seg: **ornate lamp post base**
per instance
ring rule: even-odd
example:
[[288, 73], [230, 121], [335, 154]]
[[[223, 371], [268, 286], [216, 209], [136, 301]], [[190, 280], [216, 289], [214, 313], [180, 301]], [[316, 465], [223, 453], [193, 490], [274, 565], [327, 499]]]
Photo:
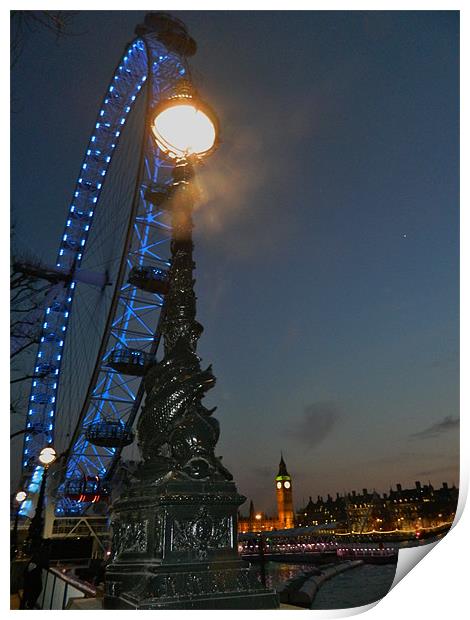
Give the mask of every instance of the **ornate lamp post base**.
[[[249, 564], [239, 559], [237, 551], [237, 510], [245, 497], [239, 495], [233, 482], [214, 481], [175, 480], [167, 479], [157, 484], [142, 480], [130, 488], [113, 506], [113, 559], [107, 569], [106, 582], [105, 609], [271, 609], [279, 607], [279, 598], [277, 594], [264, 588]], [[141, 469], [148, 470], [148, 464]]]

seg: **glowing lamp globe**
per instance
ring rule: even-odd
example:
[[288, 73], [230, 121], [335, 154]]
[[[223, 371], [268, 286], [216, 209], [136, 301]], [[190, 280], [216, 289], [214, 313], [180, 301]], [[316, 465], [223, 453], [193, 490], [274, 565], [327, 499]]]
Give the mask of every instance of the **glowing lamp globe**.
[[193, 157], [202, 158], [210, 154], [218, 147], [218, 120], [213, 110], [196, 95], [188, 81], [181, 80], [174, 93], [167, 99], [158, 104], [153, 112], [151, 128], [158, 146], [164, 155], [173, 160], [181, 160]]
[[26, 492], [21, 490], [22, 491], [17, 492], [15, 498], [18, 503], [22, 503], [26, 498], [27, 497], [27, 493]]
[[40, 453], [38, 458], [41, 463], [42, 464], [46, 466], [50, 465], [51, 464], [56, 460], [57, 456], [57, 454], [54, 448], [49, 446], [42, 449]]

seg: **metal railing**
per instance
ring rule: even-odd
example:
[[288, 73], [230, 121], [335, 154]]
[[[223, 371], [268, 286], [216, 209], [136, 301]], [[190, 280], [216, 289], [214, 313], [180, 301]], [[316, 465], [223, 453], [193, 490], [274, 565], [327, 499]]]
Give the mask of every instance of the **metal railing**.
[[43, 588], [38, 601], [40, 609], [57, 610], [63, 610], [67, 609], [71, 600], [77, 598], [96, 597], [96, 589], [87, 585], [55, 568], [49, 568], [42, 571]]

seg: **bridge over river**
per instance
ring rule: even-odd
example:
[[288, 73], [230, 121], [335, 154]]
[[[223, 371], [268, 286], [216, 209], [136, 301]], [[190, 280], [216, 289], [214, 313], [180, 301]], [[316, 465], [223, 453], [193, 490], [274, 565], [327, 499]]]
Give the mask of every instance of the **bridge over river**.
[[370, 563], [397, 563], [399, 543], [390, 543], [363, 541], [337, 541], [334, 533], [335, 523], [328, 526], [317, 526], [260, 532], [249, 532], [239, 534], [239, 551], [243, 558], [253, 562], [260, 561], [274, 561], [301, 564], [320, 564], [339, 560], [360, 559]]

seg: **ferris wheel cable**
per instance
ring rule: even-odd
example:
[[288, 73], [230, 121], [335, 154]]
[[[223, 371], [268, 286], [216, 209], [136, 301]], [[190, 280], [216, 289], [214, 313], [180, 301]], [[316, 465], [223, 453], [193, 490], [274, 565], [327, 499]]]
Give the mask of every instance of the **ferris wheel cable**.
[[[69, 362], [64, 369], [64, 377], [81, 377], [85, 375], [85, 370], [87, 359], [92, 351], [92, 345], [87, 345], [87, 340], [83, 341], [83, 334], [88, 330], [93, 332], [98, 339], [102, 336], [96, 323], [101, 324], [104, 319], [107, 304], [101, 303], [101, 298], [93, 299], [94, 305], [91, 309], [89, 305], [90, 300], [84, 295], [80, 297], [79, 295], [76, 302], [81, 304], [83, 315], [79, 317], [79, 326], [71, 335], [70, 348], [72, 355], [68, 358]], [[64, 386], [64, 391], [68, 398], [67, 408], [68, 412], [72, 412], [77, 403], [81, 402], [80, 398], [83, 394], [78, 381], [73, 382], [69, 380]], [[69, 439], [72, 431], [71, 424], [77, 418], [70, 413], [67, 417], [69, 422], [68, 427]], [[97, 320], [97, 315], [103, 315]]]
[[[115, 233], [121, 232], [124, 224], [121, 217], [116, 217], [116, 212], [120, 205], [126, 201], [120, 197], [124, 193], [120, 187], [115, 192], [111, 197], [110, 203], [114, 201], [113, 209], [114, 207], [114, 216], [111, 220], [107, 222], [106, 230], [106, 234], [113, 238], [117, 239], [120, 236]], [[104, 256], [104, 249], [100, 244], [100, 235], [95, 235], [90, 241], [89, 250], [90, 254], [93, 250], [97, 249], [100, 255], [98, 264], [106, 264], [109, 258]], [[120, 252], [117, 247], [116, 248], [115, 257], [116, 259], [120, 258], [122, 250]], [[91, 265], [96, 268], [96, 263], [94, 260]], [[120, 171], [115, 171], [115, 174], [120, 175]], [[116, 240], [116, 245], [118, 245]]]
[[[127, 203], [130, 202], [126, 199], [122, 199], [123, 190], [125, 183], [123, 179], [125, 175], [121, 173], [122, 169], [128, 169], [129, 165], [127, 160], [129, 151], [133, 150], [133, 145], [126, 144], [126, 153], [122, 160], [115, 160], [114, 167], [115, 176], [119, 181], [112, 190], [108, 192], [109, 196], [104, 195], [101, 199], [102, 213], [108, 211], [102, 202], [109, 201], [114, 209], [114, 225], [111, 231], [109, 229], [109, 219], [102, 218], [106, 225], [106, 232], [112, 239], [119, 238], [116, 234], [117, 229], [123, 227], [123, 217], [116, 217], [116, 205], [123, 205], [122, 211], [128, 211]], [[76, 304], [83, 304], [83, 313], [88, 315], [85, 320], [85, 330], [86, 328], [86, 319], [88, 319], [99, 341], [102, 335], [99, 331], [97, 323], [101, 324], [101, 320], [96, 321], [95, 307], [90, 311], [89, 304], [90, 299], [83, 293], [87, 290], [81, 287], [77, 292], [77, 296], [82, 293], [82, 301], [77, 298]], [[84, 263], [90, 268], [95, 268], [95, 259], [90, 260], [90, 256], [96, 254], [94, 245], [97, 245], [101, 255], [100, 258], [104, 259], [104, 250], [101, 251], [103, 245], [101, 241], [102, 238], [99, 231], [90, 240], [83, 258]], [[91, 297], [91, 301], [98, 305], [98, 309], [104, 315], [107, 311], [107, 304], [101, 303], [101, 297]], [[81, 338], [84, 331], [84, 327], [80, 327], [75, 332], [78, 338]], [[81, 365], [78, 372], [73, 373], [74, 376], [83, 376]], [[75, 403], [80, 402], [77, 391], [73, 396]], [[67, 385], [66, 390], [71, 397], [73, 392]], [[77, 364], [77, 360], [74, 358], [72, 363], [76, 370]], [[123, 155], [123, 142], [120, 145], [120, 154]], [[64, 371], [65, 375], [73, 375], [65, 369]], [[110, 263], [107, 257], [102, 263]], [[119, 260], [120, 256], [115, 256], [113, 260]], [[122, 253], [122, 249], [114, 252], [117, 253]], [[75, 349], [73, 342], [69, 344]], [[86, 350], [85, 357], [89, 357]], [[107, 188], [110, 187], [109, 180]], [[95, 224], [95, 231], [97, 227]]]
[[[76, 370], [82, 362], [80, 358], [80, 350], [82, 350], [81, 357], [86, 359], [90, 352], [90, 348], [88, 340], [84, 337], [86, 333], [97, 329], [96, 324], [96, 313], [104, 310], [106, 304], [102, 304], [103, 298], [103, 293], [96, 291], [90, 291], [88, 286], [77, 286], [77, 302], [82, 310], [74, 315], [74, 322], [78, 324], [76, 329], [70, 329], [68, 342], [64, 354], [62, 379], [58, 394], [58, 403], [63, 403], [63, 394], [68, 394], [69, 399], [76, 399], [78, 394], [73, 392], [71, 380], [75, 377], [82, 377], [81, 372]], [[89, 305], [90, 301], [94, 304], [94, 308], [90, 309]], [[70, 404], [66, 410], [71, 411]]]
[[[145, 138], [145, 126], [144, 126], [141, 143], [141, 150], [139, 158], [138, 174], [135, 186], [132, 208], [128, 223], [126, 238], [119, 268], [119, 273], [108, 318], [106, 327], [93, 373], [88, 388], [86, 398], [80, 413], [75, 430], [70, 443], [71, 449], [77, 439], [81, 429], [81, 424], [88, 408], [93, 388], [96, 382], [109, 335], [108, 333], [113, 319], [118, 300], [118, 292], [123, 282], [127, 259], [127, 252], [130, 246], [134, 223], [133, 218], [137, 209], [138, 203], [138, 197], [140, 188], [146, 143]], [[150, 98], [150, 90], [146, 89], [146, 102], [148, 106]]]
[[[103, 202], [107, 201], [112, 203], [113, 215], [115, 214], [116, 209], [123, 208], [126, 201], [125, 175], [125, 171], [130, 168], [130, 163], [134, 154], [130, 152], [133, 145], [131, 144], [124, 145], [121, 142], [115, 155], [122, 159], [114, 159], [109, 171], [113, 171], [116, 179], [117, 177], [117, 186], [112, 189], [112, 193], [110, 199], [106, 195], [106, 191], [110, 189], [108, 184], [103, 190], [103, 194], [101, 198]], [[121, 218], [115, 217], [107, 219], [105, 223], [107, 232], [115, 230], [124, 224]], [[90, 244], [87, 248], [89, 252], [93, 250], [100, 237], [95, 235], [94, 239], [90, 239]], [[128, 152], [122, 153], [125, 146]], [[126, 132], [130, 129], [126, 126]], [[122, 203], [123, 207], [120, 206]]]
[[[95, 302], [98, 307], [97, 309], [95, 308], [90, 309], [89, 304], [89, 300], [85, 297], [83, 300], [84, 314], [86, 313], [87, 316], [85, 320], [85, 329], [87, 324], [87, 320], [90, 321], [90, 324], [93, 328], [95, 334], [97, 338], [101, 339], [102, 334], [101, 334], [99, 329], [95, 323], [97, 322], [101, 323], [101, 319], [100, 321], [93, 320], [96, 319], [96, 311], [101, 312], [103, 315], [102, 319], [108, 310], [104, 308], [104, 304], [100, 304], [98, 300]], [[77, 330], [77, 337], [80, 337], [80, 331]]]
[[[110, 92], [113, 88], [114, 90], [114, 80], [118, 78], [117, 77], [118, 70], [122, 68], [123, 67], [118, 64], [115, 69], [113, 73], [113, 78], [111, 81], [111, 86], [109, 87], [107, 92]], [[100, 124], [95, 122], [95, 126], [92, 130], [92, 136], [95, 132], [95, 128]], [[64, 228], [64, 233], [68, 232], [67, 231], [68, 226], [68, 222], [67, 222], [65, 227]], [[123, 80], [123, 76], [121, 76], [121, 80], [126, 81], [125, 80], [125, 75]], [[130, 52], [130, 51], [126, 52], [129, 56]], [[82, 170], [84, 166], [85, 165], [82, 165]], [[120, 142], [117, 140], [116, 138], [116, 142]], [[109, 161], [112, 161], [111, 157]], [[103, 109], [103, 105], [102, 103], [102, 107]], [[87, 154], [88, 156], [88, 152], [87, 150]], [[93, 137], [92, 140], [93, 142]]]
[[[90, 319], [85, 321], [84, 317], [80, 317], [79, 324], [74, 340], [70, 343], [74, 350], [71, 359], [70, 368], [65, 367], [64, 370], [71, 377], [75, 376], [79, 378], [84, 377], [87, 364], [87, 354], [91, 353], [89, 345], [84, 349], [82, 348], [88, 344], [85, 342], [80, 342], [80, 334], [83, 334], [85, 329], [89, 329], [91, 317], [90, 311]], [[80, 386], [78, 381], [71, 381], [64, 385], [65, 393], [69, 395], [68, 418], [72, 420], [77, 416], [72, 414], [80, 401], [81, 391]], [[87, 306], [85, 299], [79, 299], [83, 309], [86, 310]], [[79, 353], [81, 348], [82, 354]]]
[[117, 255], [113, 257], [114, 258], [103, 260], [102, 262], [94, 264], [95, 268], [97, 269], [108, 266], [120, 260], [120, 256]]
[[[79, 354], [79, 343], [80, 333], [77, 329], [75, 333], [71, 331], [69, 342], [69, 355], [64, 359], [63, 374], [63, 380], [60, 386], [58, 396], [58, 406], [57, 415], [60, 420], [60, 424], [56, 424], [56, 431], [57, 443], [65, 438], [59, 436], [62, 434], [58, 432], [61, 427], [63, 422], [66, 422], [66, 435], [71, 433], [73, 416], [74, 405], [78, 402], [79, 394], [79, 388], [78, 383], [72, 380], [73, 376], [82, 376], [82, 358]], [[83, 303], [79, 296], [76, 302]], [[77, 316], [76, 321], [81, 323], [81, 319]], [[61, 446], [65, 448], [65, 445]]]

